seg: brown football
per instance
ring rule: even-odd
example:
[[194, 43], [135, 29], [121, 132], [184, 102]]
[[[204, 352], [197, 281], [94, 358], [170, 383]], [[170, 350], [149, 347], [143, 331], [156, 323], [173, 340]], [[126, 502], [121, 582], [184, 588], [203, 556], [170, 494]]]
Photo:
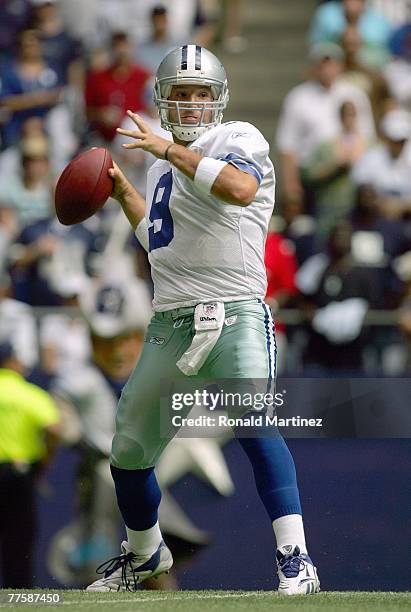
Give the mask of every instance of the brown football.
[[108, 174], [108, 169], [113, 167], [111, 155], [105, 148], [99, 148], [95, 147], [75, 157], [64, 169], [57, 182], [55, 193], [55, 206], [58, 219], [63, 225], [70, 225], [82, 222], [92, 216], [98, 209], [102, 207], [112, 192], [114, 183]]

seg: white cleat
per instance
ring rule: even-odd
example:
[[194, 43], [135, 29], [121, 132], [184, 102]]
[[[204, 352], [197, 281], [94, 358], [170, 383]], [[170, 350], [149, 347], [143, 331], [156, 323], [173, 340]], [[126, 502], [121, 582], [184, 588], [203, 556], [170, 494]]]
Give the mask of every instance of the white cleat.
[[320, 582], [317, 575], [317, 571], [309, 556], [305, 554], [301, 554], [298, 546], [287, 545], [278, 549], [276, 554], [277, 560], [278, 575], [280, 583], [278, 589], [278, 594], [287, 596], [296, 595], [308, 595], [320, 592]]
[[156, 552], [152, 555], [139, 556], [134, 553], [127, 541], [123, 541], [121, 546], [122, 554], [109, 560], [98, 567], [96, 572], [100, 574], [104, 574], [104, 577], [97, 580], [88, 586], [86, 590], [91, 591], [105, 592], [116, 591], [135, 591], [141, 582], [149, 578], [156, 577], [165, 572], [169, 571], [173, 564], [173, 559], [170, 551], [163, 541]]

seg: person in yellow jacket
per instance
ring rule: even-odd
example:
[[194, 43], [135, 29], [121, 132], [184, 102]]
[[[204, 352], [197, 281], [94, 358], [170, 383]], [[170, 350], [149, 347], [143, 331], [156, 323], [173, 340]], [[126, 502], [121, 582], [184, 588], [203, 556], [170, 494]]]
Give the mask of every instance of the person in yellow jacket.
[[11, 345], [3, 341], [0, 345], [0, 561], [2, 568], [3, 588], [30, 588], [33, 583], [33, 550], [36, 528], [35, 487], [36, 480], [49, 460], [56, 442], [59, 422], [59, 412], [50, 395], [42, 389], [26, 381], [23, 376], [23, 366], [14, 354]]

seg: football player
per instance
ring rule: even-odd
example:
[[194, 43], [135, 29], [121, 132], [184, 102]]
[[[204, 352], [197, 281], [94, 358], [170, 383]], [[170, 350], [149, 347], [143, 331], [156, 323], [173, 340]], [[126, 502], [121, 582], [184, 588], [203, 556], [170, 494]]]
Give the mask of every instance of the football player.
[[[98, 591], [135, 590], [141, 581], [169, 570], [172, 565], [172, 554], [163, 541], [158, 522], [158, 507], [161, 495], [153, 468], [169, 439], [160, 436], [160, 380], [194, 376], [204, 379], [265, 379], [270, 385], [275, 376], [276, 352], [273, 320], [264, 299], [266, 288], [264, 248], [268, 225], [274, 206], [275, 177], [267, 142], [252, 124], [237, 121], [222, 123], [222, 116], [229, 97], [226, 72], [219, 60], [208, 50], [195, 45], [184, 45], [170, 52], [160, 64], [155, 78], [154, 99], [164, 128], [172, 132], [173, 142], [156, 135], [138, 115], [128, 112], [135, 125], [133, 130], [118, 129], [119, 133], [132, 139], [124, 148], [148, 151], [158, 158], [147, 174], [147, 204], [116, 165], [108, 172], [114, 180], [113, 196], [118, 200], [142, 244], [148, 249], [154, 285], [154, 315], [150, 324], [141, 358], [124, 389], [118, 407], [110, 461], [119, 507], [126, 526], [127, 540], [122, 543], [122, 554], [102, 565], [98, 571], [105, 575], [87, 588]], [[274, 435], [237, 438], [252, 464], [258, 492], [270, 518], [276, 536], [279, 592], [285, 595], [308, 594], [319, 591], [319, 582], [315, 568], [307, 552], [294, 462], [282, 436]]]

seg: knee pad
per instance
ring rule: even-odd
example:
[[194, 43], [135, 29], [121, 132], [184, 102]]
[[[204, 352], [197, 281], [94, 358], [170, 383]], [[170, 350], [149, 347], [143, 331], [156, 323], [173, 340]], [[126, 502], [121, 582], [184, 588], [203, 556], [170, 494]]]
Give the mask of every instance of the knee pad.
[[147, 466], [143, 465], [145, 454], [143, 446], [135, 439], [123, 434], [115, 434], [113, 439], [110, 459], [110, 463], [116, 467], [126, 469], [142, 469]]

